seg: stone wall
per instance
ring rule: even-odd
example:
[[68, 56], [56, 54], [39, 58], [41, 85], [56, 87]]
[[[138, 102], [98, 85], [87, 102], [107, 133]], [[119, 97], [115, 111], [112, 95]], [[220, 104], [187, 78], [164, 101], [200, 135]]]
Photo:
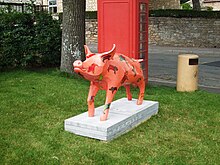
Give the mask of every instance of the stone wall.
[[87, 44], [96, 43], [98, 42], [98, 33], [97, 35], [98, 31], [98, 26], [97, 19], [86, 19], [85, 27], [86, 41]]
[[160, 45], [174, 46], [195, 47], [220, 47], [220, 19], [216, 20], [217, 19], [192, 18], [179, 18], [159, 17], [150, 17], [149, 22], [149, 44]]
[[[155, 45], [166, 46], [192, 47], [206, 47], [213, 48], [215, 47], [220, 48], [220, 19], [215, 19], [193, 18], [180, 18], [160, 17], [149, 17], [149, 44]], [[97, 34], [97, 19], [92, 19], [90, 20], [86, 20], [86, 40], [87, 44], [90, 43], [98, 43]]]
[[163, 9], [179, 9], [180, 7], [180, 0], [150, 0], [149, 3], [149, 8], [150, 10]]

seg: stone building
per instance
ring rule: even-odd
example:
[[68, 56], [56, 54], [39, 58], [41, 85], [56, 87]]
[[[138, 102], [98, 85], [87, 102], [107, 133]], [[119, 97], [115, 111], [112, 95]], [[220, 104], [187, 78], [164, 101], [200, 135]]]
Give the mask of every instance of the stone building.
[[[64, 0], [34, 0], [36, 5], [48, 5], [49, 9], [50, 12], [53, 13], [59, 13], [63, 12], [63, 5], [62, 1]], [[86, 0], [86, 11], [97, 11], [97, 0]], [[0, 0], [0, 2], [13, 3], [29, 3], [32, 1], [30, 0]]]
[[97, 0], [86, 0], [86, 11], [97, 11]]
[[[45, 5], [49, 5], [49, 10], [54, 13], [54, 9], [58, 11], [56, 12], [59, 13], [63, 12], [63, 7], [62, 0], [37, 0], [38, 2], [42, 2], [44, 6]], [[86, 11], [97, 11], [97, 0], [86, 0]]]
[[[180, 9], [180, 0], [149, 0], [149, 8], [150, 10], [155, 9]], [[97, 11], [97, 0], [86, 0], [86, 7], [87, 11]]]
[[[220, 0], [200, 0], [201, 9], [203, 10], [207, 10], [208, 8], [212, 8], [214, 12], [215, 11], [220, 10]], [[186, 3], [190, 4], [191, 8], [193, 5], [192, 4], [192, 0], [190, 0], [187, 2]]]
[[[180, 0], [149, 0], [149, 9], [180, 9]], [[87, 11], [97, 11], [97, 0], [86, 0], [86, 7]]]
[[[179, 9], [180, 7], [180, 0], [149, 0], [149, 8], [150, 10], [155, 9]], [[55, 13], [61, 13], [63, 10], [62, 0], [35, 0], [35, 4], [42, 5], [48, 5], [49, 9], [50, 12]], [[86, 0], [86, 11], [97, 11], [97, 0]], [[30, 3], [31, 0], [0, 0], [0, 1], [18, 3]]]
[[203, 3], [203, 7], [210, 7], [214, 9], [212, 10], [220, 10], [220, 0], [204, 0]]

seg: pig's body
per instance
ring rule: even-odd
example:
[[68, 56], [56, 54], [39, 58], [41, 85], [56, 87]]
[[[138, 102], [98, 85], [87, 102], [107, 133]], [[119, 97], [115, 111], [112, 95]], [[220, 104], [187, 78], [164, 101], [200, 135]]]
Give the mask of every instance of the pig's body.
[[132, 96], [130, 92], [130, 84], [134, 85], [139, 87], [140, 91], [139, 97], [137, 103], [138, 104], [142, 104], [143, 99], [144, 95], [145, 85], [143, 74], [139, 61], [142, 60], [135, 60], [130, 58], [126, 56], [115, 52], [115, 45], [112, 50], [108, 52], [100, 54], [95, 54], [91, 53], [87, 46], [85, 46], [85, 50], [87, 55], [87, 59], [83, 62], [79, 61], [75, 61], [73, 65], [74, 65], [74, 71], [78, 73], [86, 79], [91, 80], [89, 93], [87, 101], [88, 101], [88, 113], [90, 117], [94, 117], [94, 99], [99, 89], [106, 90], [106, 97], [105, 108], [101, 117], [102, 121], [107, 119], [111, 103], [115, 94], [120, 86], [125, 86], [128, 100], [132, 100]]
[[129, 58], [121, 54], [116, 53], [114, 56], [113, 60], [111, 60], [107, 61], [103, 69], [103, 73], [101, 74], [101, 78], [100, 78], [97, 80], [93, 80], [94, 82], [99, 84], [100, 89], [107, 90], [107, 85], [108, 87], [111, 83], [113, 88], [114, 85], [118, 87], [131, 84], [136, 85], [137, 85], [139, 80], [143, 78], [143, 74], [141, 69], [140, 67], [140, 63], [137, 61]]

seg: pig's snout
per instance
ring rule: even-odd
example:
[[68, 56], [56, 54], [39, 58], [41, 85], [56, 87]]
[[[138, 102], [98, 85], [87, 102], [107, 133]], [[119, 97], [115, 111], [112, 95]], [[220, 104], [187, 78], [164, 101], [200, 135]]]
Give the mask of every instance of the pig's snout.
[[77, 60], [73, 63], [74, 71], [77, 72], [82, 69], [82, 63], [83, 65], [82, 61], [78, 60]]
[[82, 68], [82, 61], [78, 60], [76, 60], [73, 64], [74, 68]]

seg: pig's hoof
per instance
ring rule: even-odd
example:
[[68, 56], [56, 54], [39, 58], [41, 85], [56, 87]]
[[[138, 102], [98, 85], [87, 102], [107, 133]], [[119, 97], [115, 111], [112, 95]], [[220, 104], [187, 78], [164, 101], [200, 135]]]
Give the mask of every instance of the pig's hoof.
[[106, 121], [107, 120], [107, 116], [106, 115], [102, 115], [100, 118], [100, 121]]
[[94, 117], [94, 113], [88, 113], [88, 117]]
[[137, 105], [141, 105], [143, 102], [143, 100], [137, 100]]

